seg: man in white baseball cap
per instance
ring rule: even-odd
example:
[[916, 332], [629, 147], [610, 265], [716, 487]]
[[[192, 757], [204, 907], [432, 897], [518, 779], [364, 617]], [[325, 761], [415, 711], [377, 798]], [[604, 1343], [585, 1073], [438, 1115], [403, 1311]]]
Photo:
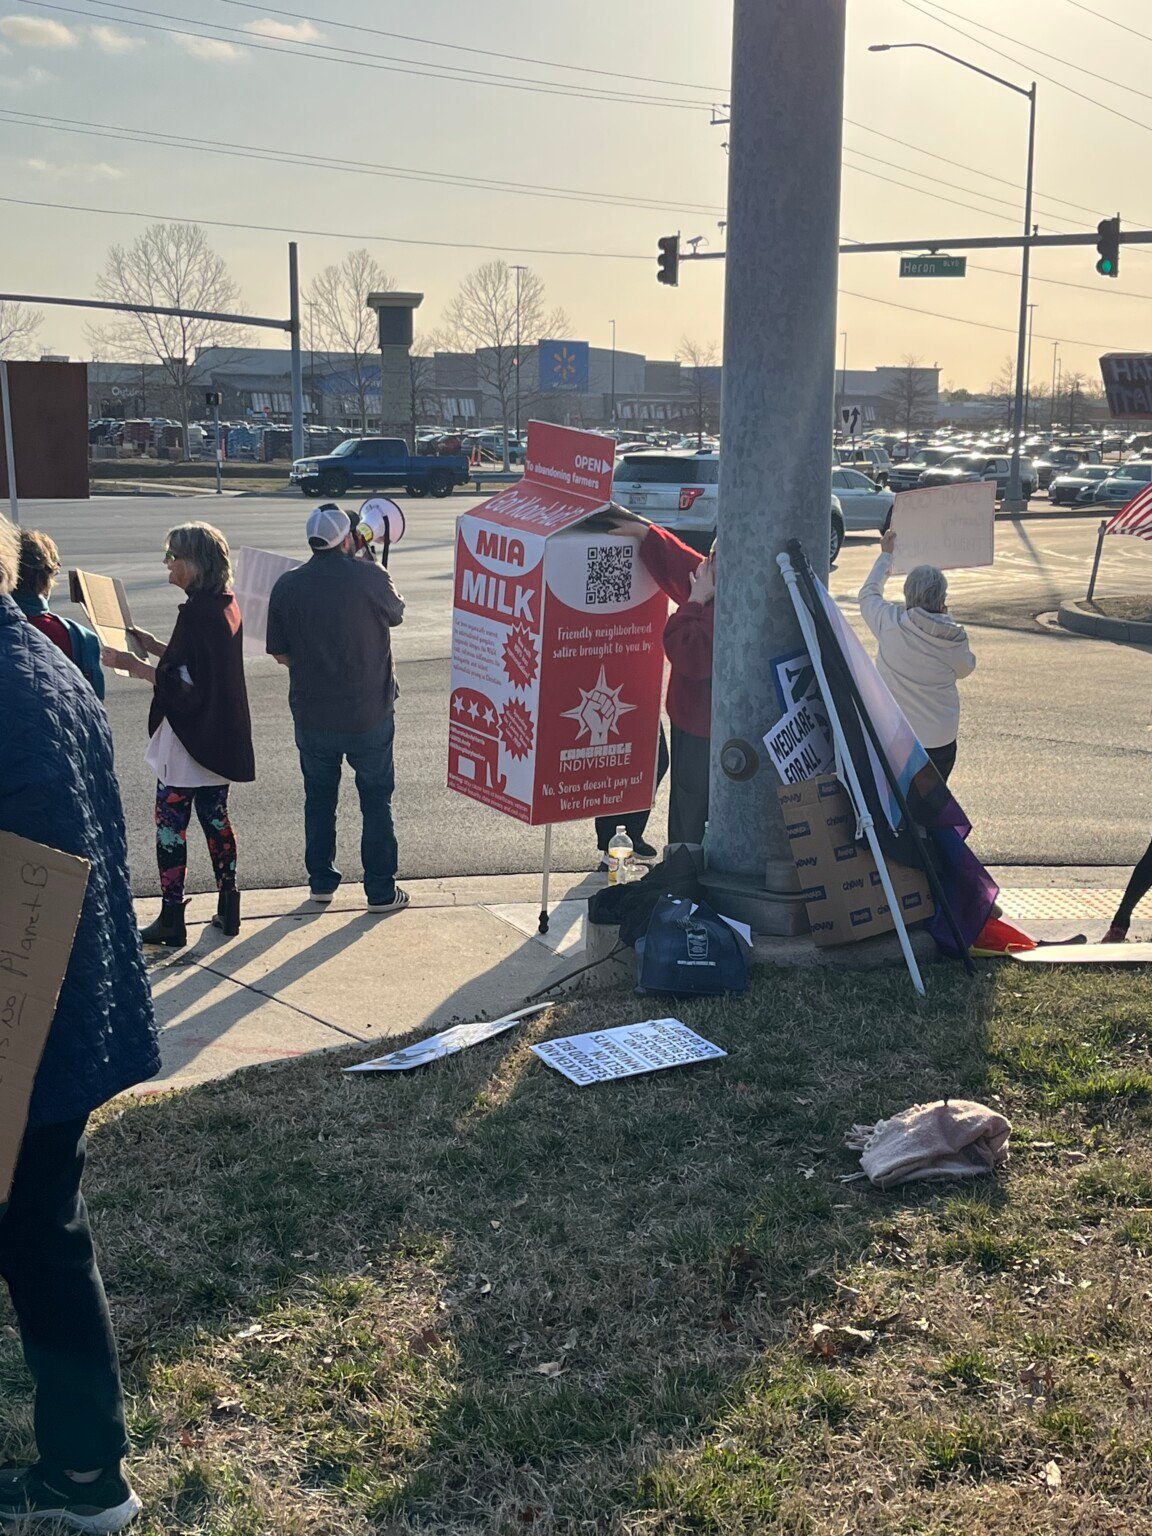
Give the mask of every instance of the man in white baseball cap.
[[398, 852], [391, 803], [394, 786], [395, 683], [389, 630], [402, 622], [405, 606], [386, 568], [350, 558], [354, 544], [349, 516], [332, 502], [315, 507], [305, 526], [312, 559], [277, 579], [269, 599], [266, 648], [290, 673], [289, 697], [305, 790], [305, 861], [313, 901], [330, 902], [343, 877], [336, 865], [336, 815], [342, 765], [345, 757], [354, 772], [363, 820], [362, 854], [368, 910], [385, 913], [406, 907], [409, 897], [396, 883]]

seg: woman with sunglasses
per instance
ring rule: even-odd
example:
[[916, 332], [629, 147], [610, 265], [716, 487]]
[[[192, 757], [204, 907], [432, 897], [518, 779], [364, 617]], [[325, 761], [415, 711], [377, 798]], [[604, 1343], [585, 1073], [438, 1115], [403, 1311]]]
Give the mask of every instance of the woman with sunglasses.
[[255, 774], [250, 715], [243, 667], [241, 614], [230, 586], [232, 573], [229, 547], [222, 533], [207, 523], [191, 521], [169, 532], [165, 557], [169, 582], [187, 594], [167, 646], [145, 630], [133, 631], [145, 650], [158, 659], [155, 667], [127, 652], [104, 648], [103, 661], [153, 685], [146, 760], [158, 778], [155, 814], [162, 903], [160, 917], [140, 934], [143, 942], [176, 947], [186, 944], [185, 897], [187, 831], [194, 808], [206, 838], [219, 896], [214, 925], [231, 937], [240, 931], [240, 899], [236, 881], [236, 843], [228, 812], [228, 793], [231, 783], [253, 781]]

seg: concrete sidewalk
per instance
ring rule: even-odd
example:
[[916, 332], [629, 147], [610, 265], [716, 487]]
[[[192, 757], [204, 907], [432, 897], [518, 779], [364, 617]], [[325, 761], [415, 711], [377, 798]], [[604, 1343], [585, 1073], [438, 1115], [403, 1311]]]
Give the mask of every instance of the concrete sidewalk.
[[[138, 1092], [153, 1093], [222, 1077], [238, 1068], [361, 1043], [364, 1056], [383, 1053], [390, 1037], [515, 1010], [529, 994], [554, 984], [583, 962], [585, 900], [605, 879], [592, 873], [552, 876], [549, 935], [538, 935], [540, 878], [533, 875], [406, 881], [412, 905], [398, 914], [369, 915], [359, 885], [348, 884], [327, 907], [311, 903], [306, 888], [245, 892], [242, 933], [229, 940], [209, 925], [216, 898], [193, 896], [188, 911], [190, 945], [181, 951], [146, 949], [162, 1043], [163, 1072]], [[1107, 925], [1129, 872], [1125, 868], [1015, 868], [995, 870], [1005, 914], [1038, 938], [1063, 938], [1080, 931], [1097, 940]], [[143, 923], [155, 916], [155, 898], [136, 903]]]

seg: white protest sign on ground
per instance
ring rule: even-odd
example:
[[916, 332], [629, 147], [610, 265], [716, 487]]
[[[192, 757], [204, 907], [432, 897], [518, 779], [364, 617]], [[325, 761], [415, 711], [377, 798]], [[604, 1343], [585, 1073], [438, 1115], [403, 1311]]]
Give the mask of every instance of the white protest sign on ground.
[[994, 565], [995, 481], [979, 481], [907, 491], [897, 494], [890, 523], [897, 536], [891, 573], [903, 575], [919, 565], [932, 565], [945, 570]]
[[247, 546], [239, 548], [233, 591], [240, 609], [243, 625], [243, 648], [245, 656], [261, 656], [265, 654], [268, 605], [272, 588], [282, 574], [299, 566], [302, 562], [298, 559]]
[[803, 698], [786, 712], [763, 738], [765, 745], [784, 784], [791, 785], [829, 772], [833, 766], [835, 753], [828, 719], [818, 692], [813, 696]]
[[666, 1018], [542, 1042], [532, 1047], [533, 1052], [545, 1063], [579, 1086], [624, 1078], [669, 1067], [680, 1066], [726, 1057], [727, 1052], [707, 1041], [676, 1019]]
[[540, 1003], [493, 1020], [458, 1025], [418, 1042], [413, 1045], [343, 1069], [346, 1073], [389, 1071], [407, 1071], [454, 1054], [505, 1032], [522, 1019], [551, 1007], [552, 1003]]

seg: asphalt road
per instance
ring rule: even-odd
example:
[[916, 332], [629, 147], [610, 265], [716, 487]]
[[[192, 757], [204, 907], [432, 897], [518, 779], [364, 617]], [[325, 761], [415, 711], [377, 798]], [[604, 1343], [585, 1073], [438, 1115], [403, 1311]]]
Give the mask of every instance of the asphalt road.
[[[1066, 634], [1036, 619], [1085, 589], [1098, 522], [1058, 513], [1049, 517], [998, 521], [996, 567], [952, 575], [951, 610], [970, 629], [979, 667], [962, 686], [961, 754], [952, 784], [974, 823], [973, 846], [993, 864], [1122, 864], [1134, 862], [1152, 833], [1151, 653]], [[391, 570], [408, 604], [405, 624], [393, 635], [402, 698], [398, 709], [396, 809], [403, 877], [528, 872], [540, 869], [543, 836], [444, 789], [454, 521], [476, 498], [457, 496], [443, 501], [401, 499], [409, 518], [406, 538], [392, 553]], [[168, 528], [194, 517], [220, 525], [231, 543], [302, 555], [305, 502], [301, 497], [137, 497], [26, 504], [25, 526], [40, 527], [57, 539], [64, 564], [122, 576], [138, 622], [163, 638], [170, 632], [180, 594], [167, 586], [162, 557]], [[287, 703], [287, 674], [268, 658], [248, 667], [259, 780], [232, 791], [243, 885], [253, 889], [303, 883], [300, 779]], [[155, 893], [151, 813], [154, 784], [142, 759], [149, 691], [133, 679], [110, 678], [107, 703], [116, 741], [137, 894]], [[1099, 592], [1152, 592], [1152, 549], [1138, 540], [1109, 540]], [[850, 535], [831, 581], [832, 592], [853, 613], [855, 595], [878, 549], [876, 538]], [[553, 837], [556, 869], [588, 868], [595, 851], [589, 823], [558, 826]], [[359, 876], [356, 799], [348, 778], [340, 822], [340, 858], [346, 879]], [[196, 892], [209, 888], [206, 855], [193, 830], [189, 883]], [[664, 834], [664, 800], [652, 815], [656, 841]], [[60, 612], [81, 617], [59, 592]]]

